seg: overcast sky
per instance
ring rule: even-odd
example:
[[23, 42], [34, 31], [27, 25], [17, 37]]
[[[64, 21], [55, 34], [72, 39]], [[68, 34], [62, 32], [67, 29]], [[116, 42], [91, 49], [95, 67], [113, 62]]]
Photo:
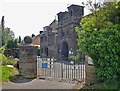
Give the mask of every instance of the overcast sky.
[[[61, 11], [67, 11], [67, 7], [72, 4], [82, 5], [81, 4], [81, 2], [85, 0], [3, 0], [1, 4], [0, 2], [0, 17], [5, 16], [5, 27], [9, 27], [10, 28], [14, 31], [15, 35], [15, 37], [18, 37], [19, 35], [23, 38], [24, 36], [29, 35], [35, 34], [35, 35], [39, 34], [39, 31], [44, 29], [43, 28], [43, 27], [49, 25], [55, 18], [57, 13], [59, 13]], [[89, 11], [85, 9], [85, 12], [83, 13], [87, 14], [88, 12]]]

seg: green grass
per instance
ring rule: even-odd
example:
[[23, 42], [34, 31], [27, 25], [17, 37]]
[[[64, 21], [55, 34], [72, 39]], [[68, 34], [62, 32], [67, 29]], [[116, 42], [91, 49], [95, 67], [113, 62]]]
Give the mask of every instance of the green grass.
[[14, 68], [12, 68], [5, 66], [0, 66], [0, 82], [5, 82], [9, 80], [11, 78], [13, 78], [14, 74], [13, 75], [14, 72]]

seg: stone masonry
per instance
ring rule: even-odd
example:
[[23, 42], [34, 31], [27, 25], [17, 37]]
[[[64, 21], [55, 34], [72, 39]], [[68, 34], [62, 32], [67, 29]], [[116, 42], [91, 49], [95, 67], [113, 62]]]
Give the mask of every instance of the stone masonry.
[[75, 27], [78, 26], [79, 26], [80, 22], [81, 19], [84, 14], [84, 7], [82, 6], [76, 5], [72, 5], [68, 7], [68, 11], [62, 12], [60, 12], [56, 15], [58, 15], [58, 20], [59, 21], [55, 20], [48, 26], [46, 26], [45, 25], [44, 30], [40, 35], [41, 43], [41, 57], [53, 57], [58, 60], [62, 58], [66, 60], [68, 60], [68, 57], [72, 55], [76, 55], [78, 47], [77, 49], [77, 43], [76, 38], [77, 40], [77, 35], [75, 31]]
[[34, 77], [37, 75], [37, 47], [35, 46], [33, 46], [29, 44], [30, 45], [23, 45], [19, 46], [20, 53], [19, 56], [20, 59], [19, 64], [19, 69], [20, 75], [24, 76], [25, 77], [29, 77], [27, 78], [31, 77], [29, 78]]

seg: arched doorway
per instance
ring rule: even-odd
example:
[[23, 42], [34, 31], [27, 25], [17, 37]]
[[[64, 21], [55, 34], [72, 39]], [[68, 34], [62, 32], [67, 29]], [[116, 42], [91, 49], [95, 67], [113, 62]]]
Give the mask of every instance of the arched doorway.
[[61, 59], [66, 60], [67, 62], [68, 58], [69, 51], [68, 47], [68, 43], [65, 41], [62, 42], [61, 55]]
[[48, 47], [45, 47], [45, 55], [48, 56]]

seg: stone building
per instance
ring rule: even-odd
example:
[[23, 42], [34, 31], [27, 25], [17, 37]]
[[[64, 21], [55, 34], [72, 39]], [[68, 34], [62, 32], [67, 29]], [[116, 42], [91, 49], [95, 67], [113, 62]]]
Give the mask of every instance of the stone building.
[[55, 49], [56, 41], [55, 36], [57, 32], [57, 28], [56, 30], [58, 24], [56, 20], [54, 20], [49, 26], [45, 26], [43, 29], [43, 31], [40, 35], [40, 38], [41, 42], [40, 40], [41, 44], [40, 42], [41, 54], [40, 52], [41, 56], [42, 57], [56, 57], [56, 47]]
[[77, 40], [77, 35], [75, 31], [75, 27], [78, 26], [79, 26], [80, 22], [81, 19], [84, 14], [84, 8], [85, 7], [76, 5], [72, 5], [68, 7], [68, 11], [58, 13], [57, 16], [58, 14], [58, 29], [57, 27], [58, 33], [58, 43], [57, 41], [58, 51], [59, 55], [58, 56], [59, 58], [63, 58], [63, 59], [67, 60], [69, 56], [74, 55], [76, 55], [77, 51], [77, 43], [76, 38]]
[[40, 34], [41, 42], [41, 57], [53, 57], [57, 59], [61, 59], [61, 58], [65, 60], [68, 60], [68, 57], [72, 55], [76, 55], [78, 47], [77, 49], [77, 43], [76, 38], [77, 40], [77, 35], [75, 31], [75, 27], [78, 26], [79, 26], [80, 22], [81, 19], [84, 14], [84, 7], [82, 6], [76, 5], [72, 5], [68, 7], [68, 11], [62, 12], [60, 12], [56, 15], [58, 16], [58, 20], [59, 21], [55, 20], [48, 26], [44, 27], [44, 29], [43, 33]]

